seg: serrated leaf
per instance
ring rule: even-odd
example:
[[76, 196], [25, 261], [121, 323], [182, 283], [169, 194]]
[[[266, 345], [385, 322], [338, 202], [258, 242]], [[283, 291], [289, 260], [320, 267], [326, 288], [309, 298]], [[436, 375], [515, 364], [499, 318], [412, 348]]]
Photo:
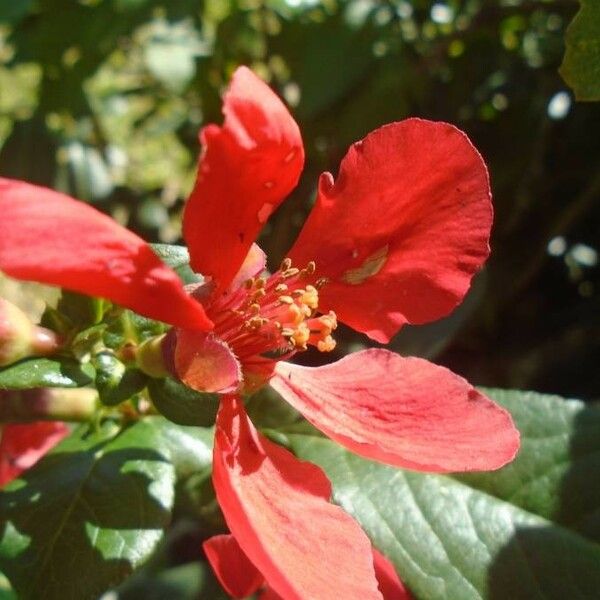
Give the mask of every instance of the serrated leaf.
[[[596, 457], [600, 442], [600, 430], [597, 409], [586, 409], [584, 405], [537, 394], [492, 391], [490, 395], [502, 402], [512, 411], [523, 436], [523, 447], [515, 463], [496, 473], [467, 475], [458, 478], [405, 471], [367, 461], [347, 452], [329, 440], [309, 435], [287, 435], [288, 442], [299, 456], [322, 466], [332, 481], [335, 500], [359, 521], [378, 548], [388, 555], [417, 598], [454, 600], [492, 598], [496, 599], [595, 598], [600, 587], [600, 545], [588, 540], [596, 535], [594, 514], [599, 512], [598, 493], [583, 490], [583, 477], [589, 483], [597, 474]], [[542, 476], [532, 488], [530, 483], [545, 472], [550, 474], [547, 480]]]
[[121, 431], [109, 421], [96, 433], [82, 426], [34, 467], [0, 493], [0, 514], [3, 524], [2, 536], [0, 540], [0, 567], [10, 580], [21, 599], [95, 599], [111, 585], [117, 584], [147, 559], [163, 535], [163, 530], [168, 523], [174, 498], [175, 472], [166, 452], [161, 450], [159, 430], [142, 421]]
[[168, 419], [180, 425], [191, 425], [208, 427], [214, 424], [219, 402], [219, 398], [217, 394], [197, 392], [171, 378], [151, 379], [148, 384], [148, 392], [157, 410]]
[[28, 389], [38, 387], [81, 387], [91, 383], [95, 375], [93, 367], [89, 364], [81, 364], [71, 359], [63, 358], [31, 358], [26, 359], [0, 370], [0, 389]]
[[566, 400], [558, 396], [527, 392], [493, 389], [482, 389], [485, 393], [510, 411], [521, 434], [521, 449], [516, 460], [497, 472], [461, 474], [455, 477], [469, 485], [509, 502], [535, 514], [575, 530], [595, 541], [600, 542], [600, 487], [590, 485], [590, 480], [600, 472], [600, 408], [587, 405], [579, 400]]
[[581, 8], [567, 29], [565, 40], [566, 44], [566, 52], [559, 72], [567, 83], [574, 91], [577, 100], [600, 100], [600, 3], [596, 0], [580, 0]]
[[153, 250], [163, 262], [172, 268], [186, 284], [193, 283], [201, 283], [203, 280], [202, 276], [193, 272], [189, 264], [190, 260], [189, 253], [186, 247], [182, 246], [166, 244], [157, 244], [150, 244]]

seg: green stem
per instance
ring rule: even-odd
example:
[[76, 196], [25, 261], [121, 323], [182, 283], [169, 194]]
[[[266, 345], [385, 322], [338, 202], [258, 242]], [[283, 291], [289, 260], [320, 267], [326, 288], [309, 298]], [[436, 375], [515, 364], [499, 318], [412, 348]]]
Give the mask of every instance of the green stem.
[[98, 405], [98, 393], [95, 389], [87, 388], [38, 388], [26, 390], [0, 390], [0, 422], [31, 422], [41, 420], [55, 420], [77, 422], [87, 422], [96, 414]]

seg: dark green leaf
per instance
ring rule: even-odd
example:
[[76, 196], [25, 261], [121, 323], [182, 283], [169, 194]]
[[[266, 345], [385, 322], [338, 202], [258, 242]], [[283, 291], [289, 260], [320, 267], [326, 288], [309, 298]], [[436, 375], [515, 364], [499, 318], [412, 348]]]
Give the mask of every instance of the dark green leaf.
[[89, 297], [84, 295], [68, 291], [63, 291], [57, 306], [57, 310], [63, 315], [68, 318], [73, 325], [79, 329], [100, 323], [103, 317], [105, 311], [108, 307], [108, 303], [102, 299]]
[[510, 411], [521, 434], [521, 448], [517, 459], [499, 471], [491, 473], [473, 473], [456, 476], [463, 482], [535, 514], [573, 529], [600, 543], [600, 488], [589, 483], [600, 471], [600, 408], [586, 405], [578, 400], [565, 400], [561, 397], [528, 392], [491, 389], [482, 390]]
[[175, 473], [167, 452], [161, 450], [161, 439], [156, 427], [140, 422], [122, 431], [114, 424], [107, 422], [100, 431], [94, 432], [82, 426], [34, 467], [0, 493], [0, 515], [4, 524], [0, 544], [0, 567], [10, 579], [21, 599], [80, 599], [96, 598], [111, 585], [117, 584], [147, 559], [160, 539], [169, 520], [174, 497]]
[[288, 441], [299, 456], [322, 466], [332, 481], [335, 500], [359, 521], [377, 547], [392, 559], [399, 573], [418, 598], [492, 599], [595, 598], [600, 585], [600, 545], [585, 538], [596, 537], [600, 498], [590, 484], [598, 474], [598, 450], [600, 446], [600, 419], [597, 409], [586, 409], [582, 403], [529, 393], [491, 391], [492, 395], [512, 410], [523, 436], [523, 447], [515, 463], [496, 473], [451, 477], [410, 472], [370, 462], [349, 453], [327, 439], [308, 435], [288, 435]]
[[567, 29], [566, 38], [566, 53], [559, 71], [569, 86], [573, 89], [578, 100], [600, 100], [600, 3], [596, 0], [580, 0], [581, 8]]
[[219, 398], [217, 394], [197, 392], [171, 378], [155, 379], [149, 381], [148, 390], [151, 398], [158, 411], [169, 420], [181, 425], [210, 426], [214, 424], [219, 402]]
[[162, 261], [173, 269], [177, 273], [184, 283], [193, 283], [202, 282], [203, 278], [199, 275], [193, 272], [189, 265], [190, 259], [187, 247], [167, 244], [151, 244], [152, 248]]
[[0, 5], [0, 23], [9, 23], [14, 25], [26, 15], [32, 4], [33, 0], [11, 0], [8, 2], [2, 2]]
[[0, 370], [0, 389], [26, 389], [38, 387], [81, 387], [91, 383], [95, 375], [94, 368], [89, 364], [81, 364], [71, 359], [63, 358], [31, 358], [26, 359]]
[[212, 462], [212, 453], [214, 432], [211, 428], [200, 427], [180, 426], [160, 417], [152, 417], [144, 421], [147, 427], [153, 428], [160, 441], [160, 448], [166, 452], [175, 467], [178, 479], [184, 479], [193, 474], [203, 472], [210, 469]]
[[104, 404], [112, 406], [130, 398], [135, 394], [140, 392], [146, 386], [147, 378], [139, 369], [128, 368], [112, 354], [107, 352], [104, 352], [94, 356], [93, 363], [96, 369], [96, 376], [95, 383], [98, 390], [100, 399]]
[[118, 600], [167, 600], [227, 600], [229, 597], [218, 584], [210, 568], [206, 562], [197, 561], [157, 572], [158, 573], [145, 573], [133, 577], [124, 584], [120, 589], [116, 590]]
[[116, 349], [120, 348], [127, 343], [138, 344], [147, 339], [162, 334], [168, 329], [164, 324], [139, 315], [129, 310], [121, 310], [116, 318], [111, 319], [104, 333], [104, 342], [109, 348]]

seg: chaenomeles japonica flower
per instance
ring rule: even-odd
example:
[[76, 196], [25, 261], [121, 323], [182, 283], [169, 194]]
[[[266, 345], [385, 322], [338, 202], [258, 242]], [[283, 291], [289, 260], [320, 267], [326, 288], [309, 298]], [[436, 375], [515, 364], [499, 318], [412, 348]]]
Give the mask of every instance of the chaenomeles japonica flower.
[[[257, 574], [244, 594], [263, 586], [281, 598], [357, 599], [380, 598], [371, 544], [356, 522], [340, 508], [330, 503], [331, 485], [320, 468], [300, 460], [256, 431], [245, 410], [242, 395], [267, 383], [327, 436], [359, 455], [394, 466], [432, 472], [497, 469], [511, 460], [519, 447], [519, 436], [508, 414], [454, 373], [418, 358], [406, 358], [382, 349], [365, 350], [322, 367], [302, 367], [286, 361], [309, 346], [325, 352], [334, 348], [333, 333], [339, 320], [379, 342], [386, 342], [406, 323], [421, 324], [447, 315], [463, 299], [472, 278], [488, 256], [492, 213], [488, 175], [483, 160], [464, 134], [449, 124], [410, 119], [381, 127], [350, 148], [335, 179], [327, 172], [320, 177], [315, 207], [279, 269], [269, 276], [265, 271], [265, 256], [254, 242], [267, 219], [297, 183], [305, 156], [298, 126], [277, 96], [246, 67], [236, 71], [224, 98], [224, 125], [204, 127], [197, 182], [185, 208], [183, 227], [193, 269], [206, 277], [204, 284], [187, 289], [145, 242], [91, 207], [56, 192], [17, 181], [0, 181], [0, 268], [12, 277], [33, 280], [108, 299], [173, 327], [161, 343], [165, 368], [193, 389], [221, 393], [214, 444], [213, 482], [233, 543], [206, 542], [207, 556], [226, 587], [241, 561], [252, 563]], [[157, 365], [140, 354], [140, 363]], [[241, 590], [229, 584], [232, 595]]]

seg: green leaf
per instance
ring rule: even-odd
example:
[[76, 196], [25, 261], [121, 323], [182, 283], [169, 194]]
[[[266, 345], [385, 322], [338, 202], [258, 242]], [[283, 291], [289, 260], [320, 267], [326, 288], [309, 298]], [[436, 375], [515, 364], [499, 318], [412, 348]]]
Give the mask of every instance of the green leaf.
[[0, 23], [9, 23], [14, 26], [23, 18], [24, 18], [31, 7], [33, 0], [12, 0], [9, 2], [3, 2], [0, 6]]
[[157, 428], [143, 421], [123, 430], [108, 421], [97, 433], [82, 426], [30, 470], [0, 493], [0, 515], [3, 525], [0, 543], [0, 568], [8, 577], [21, 599], [76, 599], [95, 598], [110, 586], [117, 584], [147, 559], [161, 538], [168, 523], [174, 498], [175, 471], [167, 452], [161, 449], [161, 437]]
[[600, 487], [590, 485], [590, 481], [600, 473], [600, 409], [576, 400], [565, 400], [561, 397], [528, 392], [492, 389], [482, 389], [485, 393], [510, 411], [521, 434], [521, 449], [516, 460], [497, 472], [461, 474], [455, 477], [467, 484], [540, 516], [575, 530], [595, 541], [600, 542]]
[[100, 400], [105, 404], [111, 406], [115, 405], [130, 398], [135, 394], [139, 393], [145, 386], [148, 378], [140, 371], [134, 368], [128, 368], [112, 354], [108, 352], [103, 352], [96, 355], [92, 361], [96, 369], [96, 376], [95, 383], [99, 393]]
[[189, 253], [187, 247], [167, 244], [151, 244], [152, 248], [162, 261], [173, 269], [177, 273], [184, 283], [201, 283], [203, 280], [202, 276], [193, 272], [189, 264], [190, 260]]
[[376, 546], [393, 561], [400, 575], [419, 599], [487, 599], [594, 598], [600, 588], [600, 545], [586, 538], [597, 538], [597, 516], [600, 511], [600, 496], [590, 483], [597, 477], [600, 446], [600, 419], [598, 409], [589, 409], [579, 402], [566, 402], [560, 398], [528, 393], [491, 391], [491, 395], [512, 411], [523, 436], [522, 450], [514, 463], [498, 472], [455, 477], [412, 472], [393, 468], [361, 459], [326, 439], [309, 435], [287, 435], [288, 442], [299, 457], [321, 465], [333, 482], [335, 500], [359, 521]]
[[225, 593], [217, 582], [210, 568], [206, 562], [197, 561], [157, 572], [158, 573], [145, 573], [131, 578], [121, 588], [116, 591], [118, 600], [138, 600], [142, 598], [146, 600], [195, 600], [226, 600], [230, 597]]
[[89, 364], [81, 364], [71, 359], [63, 358], [31, 358], [26, 359], [0, 370], [0, 389], [28, 389], [38, 387], [81, 387], [91, 383], [95, 375], [93, 367]]
[[175, 424], [161, 417], [153, 417], [145, 420], [145, 426], [153, 428], [160, 441], [160, 447], [169, 457], [175, 468], [178, 480], [184, 479], [193, 474], [203, 472], [212, 467], [212, 453], [214, 433], [212, 428], [183, 426]]
[[69, 319], [71, 323], [79, 329], [100, 323], [106, 310], [109, 305], [105, 300], [98, 298], [94, 298], [73, 292], [63, 290], [61, 298], [58, 303], [57, 309], [60, 313]]
[[577, 100], [600, 100], [600, 3], [596, 0], [580, 0], [581, 8], [567, 29], [566, 38], [566, 52], [559, 71], [566, 82], [574, 91]]
[[220, 397], [216, 394], [197, 392], [171, 378], [153, 379], [147, 384], [150, 396], [157, 410], [164, 416], [175, 423], [182, 425], [191, 425], [207, 427], [214, 424]]

